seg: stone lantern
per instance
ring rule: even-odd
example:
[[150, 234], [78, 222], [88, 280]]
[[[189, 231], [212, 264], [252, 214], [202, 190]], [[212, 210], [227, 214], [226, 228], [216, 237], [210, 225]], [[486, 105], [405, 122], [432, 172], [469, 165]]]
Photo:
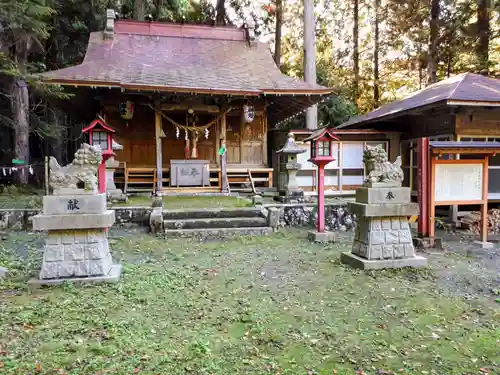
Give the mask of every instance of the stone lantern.
[[296, 177], [297, 171], [301, 169], [301, 164], [297, 160], [297, 155], [307, 151], [297, 145], [294, 138], [294, 134], [290, 132], [287, 140], [283, 148], [277, 151], [278, 154], [283, 154], [288, 158], [285, 167], [288, 174], [287, 182], [284, 186], [284, 189], [280, 190], [280, 201], [287, 203], [293, 203], [293, 201], [298, 201], [299, 199], [303, 199], [304, 194], [302, 189], [299, 188]]
[[[115, 169], [119, 166], [119, 162], [115, 158], [114, 153], [106, 162], [106, 191], [108, 199], [116, 201], [127, 201], [127, 198], [125, 194], [123, 194], [122, 190], [116, 187], [114, 177]], [[112, 140], [112, 151], [123, 151], [123, 146], [114, 140]]]
[[90, 123], [90, 125], [82, 130], [82, 133], [89, 133], [89, 141], [91, 146], [99, 147], [102, 154], [102, 160], [98, 169], [98, 179], [99, 193], [106, 193], [106, 161], [114, 155], [113, 148], [113, 139], [112, 135], [116, 132], [100, 117]]

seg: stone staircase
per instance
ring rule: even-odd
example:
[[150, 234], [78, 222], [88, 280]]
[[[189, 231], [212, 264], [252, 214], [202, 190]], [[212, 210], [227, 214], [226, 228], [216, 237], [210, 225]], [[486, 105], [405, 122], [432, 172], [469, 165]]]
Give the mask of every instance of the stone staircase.
[[162, 213], [163, 221], [163, 230], [166, 237], [182, 237], [211, 238], [216, 239], [234, 236], [253, 235], [269, 235], [273, 230], [270, 226], [269, 228], [266, 210], [252, 207], [253, 208], [217, 209], [181, 210], [169, 210], [164, 208]]

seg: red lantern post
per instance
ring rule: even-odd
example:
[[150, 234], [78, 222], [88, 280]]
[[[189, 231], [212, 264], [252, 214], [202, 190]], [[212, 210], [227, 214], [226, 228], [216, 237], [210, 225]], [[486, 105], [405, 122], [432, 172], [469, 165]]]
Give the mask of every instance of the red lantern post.
[[303, 141], [311, 143], [310, 149], [311, 155], [310, 162], [318, 166], [317, 192], [318, 196], [318, 210], [317, 233], [325, 233], [325, 207], [324, 184], [324, 179], [325, 175], [324, 170], [326, 165], [335, 160], [335, 157], [333, 153], [333, 142], [340, 140], [333, 133], [332, 129], [324, 128], [315, 132]]
[[99, 193], [106, 193], [106, 162], [110, 157], [114, 155], [112, 148], [112, 135], [116, 132], [100, 118], [95, 120], [87, 127], [82, 130], [82, 133], [88, 133], [90, 145], [100, 147], [102, 152], [102, 161], [98, 168], [98, 181]]

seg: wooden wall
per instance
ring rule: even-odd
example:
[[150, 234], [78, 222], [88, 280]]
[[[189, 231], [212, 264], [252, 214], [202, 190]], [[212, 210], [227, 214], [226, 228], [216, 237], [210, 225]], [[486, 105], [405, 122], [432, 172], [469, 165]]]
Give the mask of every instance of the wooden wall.
[[[106, 115], [106, 120], [116, 131], [116, 140], [124, 146], [124, 151], [116, 151], [118, 161], [126, 162], [129, 166], [156, 166], [156, 158], [154, 132], [154, 111], [146, 107], [135, 107], [133, 120], [125, 121], [118, 113], [109, 111]], [[227, 117], [227, 146], [228, 164], [233, 164], [257, 166], [267, 166], [267, 143], [266, 139], [267, 123], [264, 111], [258, 112], [254, 121], [250, 124], [242, 123], [241, 111], [233, 109]], [[176, 127], [163, 118], [163, 130], [166, 136], [162, 141], [163, 150], [162, 154], [164, 166], [168, 166], [171, 159], [185, 159], [185, 133], [181, 130], [178, 140], [176, 136]], [[200, 134], [198, 140], [198, 159], [210, 161], [212, 165], [217, 165], [218, 139], [221, 127], [219, 122], [209, 127], [209, 136], [206, 140], [204, 133]], [[199, 115], [199, 124], [205, 124], [214, 119], [216, 115]], [[167, 115], [181, 124], [185, 123], [185, 114], [172, 114]]]
[[464, 135], [493, 136], [500, 136], [500, 111], [485, 111], [478, 110], [474, 111], [469, 111], [456, 115], [456, 134], [466, 136]]

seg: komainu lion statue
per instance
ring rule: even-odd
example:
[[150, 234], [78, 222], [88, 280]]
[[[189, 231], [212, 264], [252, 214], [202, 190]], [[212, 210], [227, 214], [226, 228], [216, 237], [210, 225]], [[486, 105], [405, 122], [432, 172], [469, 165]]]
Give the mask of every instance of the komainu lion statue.
[[54, 189], [68, 188], [69, 189], [78, 189], [82, 183], [85, 190], [96, 191], [97, 189], [97, 179], [96, 175], [98, 167], [102, 160], [102, 156], [100, 148], [83, 143], [79, 150], [76, 151], [73, 162], [65, 166], [60, 166], [54, 157], [50, 157], [49, 163], [50, 171], [49, 184]]
[[364, 152], [363, 159], [367, 176], [365, 182], [369, 184], [380, 183], [395, 186], [401, 186], [404, 176], [403, 171], [401, 168], [402, 161], [399, 155], [394, 163], [389, 163], [387, 154], [382, 145], [372, 146], [367, 145]]

